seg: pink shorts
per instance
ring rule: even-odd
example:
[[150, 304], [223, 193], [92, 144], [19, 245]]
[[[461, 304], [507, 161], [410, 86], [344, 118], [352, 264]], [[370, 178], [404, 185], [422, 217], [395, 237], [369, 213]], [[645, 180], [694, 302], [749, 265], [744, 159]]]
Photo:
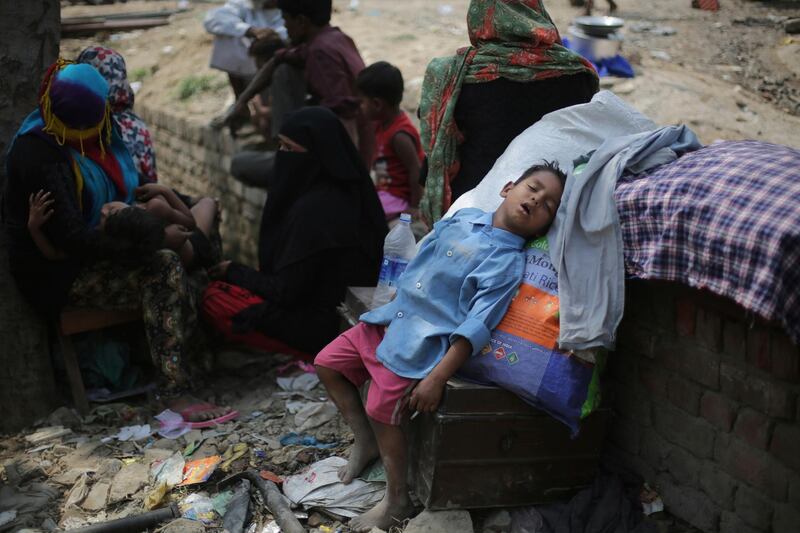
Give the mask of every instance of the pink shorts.
[[314, 364], [337, 371], [358, 388], [371, 378], [365, 409], [369, 417], [384, 424], [399, 425], [411, 391], [418, 381], [397, 375], [385, 367], [376, 359], [376, 350], [383, 337], [384, 327], [360, 322], [359, 324], [341, 334], [329, 344], [316, 356]]

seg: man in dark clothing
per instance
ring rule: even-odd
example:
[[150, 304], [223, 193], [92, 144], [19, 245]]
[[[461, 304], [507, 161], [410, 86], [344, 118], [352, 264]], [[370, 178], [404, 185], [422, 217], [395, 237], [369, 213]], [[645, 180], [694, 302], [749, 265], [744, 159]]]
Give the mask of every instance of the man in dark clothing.
[[[248, 99], [270, 85], [272, 100], [272, 128], [273, 134], [280, 130], [288, 113], [305, 104], [320, 105], [331, 109], [340, 119], [356, 145], [366, 165], [370, 165], [374, 146], [374, 134], [366, 118], [361, 114], [355, 88], [355, 78], [364, 67], [364, 63], [352, 39], [337, 28], [330, 25], [332, 0], [278, 0], [278, 6], [281, 10], [292, 47], [277, 52], [274, 58], [264, 65], [238, 99], [234, 109], [246, 106]], [[305, 86], [300, 92], [301, 78]], [[306, 101], [305, 90], [311, 95]]]

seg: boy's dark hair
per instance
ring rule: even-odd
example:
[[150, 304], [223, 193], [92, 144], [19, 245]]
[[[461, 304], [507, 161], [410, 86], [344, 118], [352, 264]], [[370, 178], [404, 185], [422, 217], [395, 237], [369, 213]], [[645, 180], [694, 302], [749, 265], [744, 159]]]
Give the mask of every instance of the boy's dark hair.
[[153, 214], [137, 207], [130, 207], [120, 210], [106, 218], [103, 228], [104, 239], [102, 244], [105, 254], [115, 261], [125, 264], [135, 264], [145, 262], [157, 251], [163, 248], [165, 237], [165, 222]]
[[248, 54], [253, 57], [261, 60], [265, 62], [272, 58], [276, 51], [284, 47], [284, 42], [278, 37], [273, 38], [258, 39], [252, 42], [248, 50]]
[[379, 61], [363, 69], [358, 75], [356, 79], [356, 88], [363, 94], [368, 97], [378, 98], [393, 106], [399, 105], [402, 100], [404, 89], [403, 77], [400, 70], [396, 67], [385, 61]]
[[567, 179], [567, 175], [559, 166], [555, 160], [551, 161], [543, 160], [542, 163], [534, 165], [525, 170], [519, 178], [514, 183], [515, 185], [521, 182], [529, 176], [534, 173], [542, 171], [550, 172], [557, 176], [563, 188], [565, 185]]
[[324, 26], [330, 22], [332, 7], [332, 0], [278, 0], [278, 8], [287, 13], [295, 17], [301, 15], [305, 15], [315, 26]]

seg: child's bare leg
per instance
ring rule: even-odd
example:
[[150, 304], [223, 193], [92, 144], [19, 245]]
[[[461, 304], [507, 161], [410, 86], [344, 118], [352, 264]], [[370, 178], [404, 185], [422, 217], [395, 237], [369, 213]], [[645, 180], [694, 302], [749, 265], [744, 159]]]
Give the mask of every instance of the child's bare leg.
[[368, 531], [375, 527], [385, 530], [408, 517], [413, 509], [408, 493], [407, 480], [407, 443], [401, 427], [381, 423], [371, 419], [372, 424], [377, 440], [387, 479], [386, 493], [382, 501], [373, 508], [365, 513], [352, 519], [349, 525], [353, 531]]
[[367, 416], [357, 388], [340, 373], [332, 369], [321, 366], [316, 366], [317, 373], [327, 390], [331, 398], [354, 433], [355, 439], [348, 463], [339, 471], [339, 477], [344, 484], [350, 483], [368, 464], [379, 456], [378, 444]]
[[191, 209], [197, 227], [207, 238], [210, 234], [217, 215], [217, 205], [216, 201], [208, 197], [204, 197], [199, 199]]

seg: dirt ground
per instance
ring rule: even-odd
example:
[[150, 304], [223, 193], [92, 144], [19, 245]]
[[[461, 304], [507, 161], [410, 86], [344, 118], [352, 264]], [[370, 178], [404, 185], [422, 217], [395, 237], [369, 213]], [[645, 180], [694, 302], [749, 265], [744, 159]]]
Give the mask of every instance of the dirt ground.
[[[160, 407], [140, 400], [102, 406], [82, 420], [65, 407], [30, 430], [0, 438], [3, 487], [0, 496], [0, 530], [5, 532], [3, 498], [22, 498], [25, 507], [16, 519], [14, 530], [24, 525], [48, 531], [143, 512], [145, 499], [154, 486], [148, 471], [153, 461], [180, 451], [193, 459], [236, 451], [236, 445], [246, 444], [245, 454], [234, 463], [233, 471], [247, 467], [288, 475], [329, 454], [345, 456], [353, 437], [338, 415], [304, 432], [323, 442], [336, 442], [331, 450], [280, 444], [279, 438], [299, 428], [292, 401], [325, 403], [322, 386], [300, 393], [280, 392], [276, 384], [277, 367], [290, 359], [229, 351], [218, 354], [217, 361], [228, 369], [216, 372], [213, 383], [197, 393], [200, 398], [238, 409], [242, 416], [210, 433], [195, 432], [175, 440], [151, 436], [137, 442], [101, 441], [125, 426], [148, 423]], [[800, 36], [790, 37], [783, 30], [781, 17], [800, 16], [800, 4], [723, 0], [723, 10], [715, 14], [689, 8], [690, 0], [617, 0], [627, 25], [623, 53], [635, 66], [637, 76], [631, 80], [603, 79], [603, 84], [661, 124], [688, 123], [703, 140], [752, 138], [800, 147]], [[201, 26], [204, 12], [220, 2], [194, 2], [188, 11], [173, 16], [171, 25], [149, 30], [62, 40], [62, 56], [71, 58], [88, 44], [101, 43], [119, 50], [127, 58], [130, 79], [143, 83], [136, 100], [205, 123], [232, 101], [225, 75], [207, 67], [212, 42]], [[405, 109], [415, 112], [425, 65], [434, 56], [446, 55], [468, 42], [464, 20], [468, 0], [362, 0], [357, 11], [348, 10], [349, 0], [335, 0], [334, 22], [354, 38], [367, 63], [383, 59], [400, 66], [406, 81]], [[176, 0], [131, 0], [124, 4], [94, 7], [63, 4], [62, 17], [122, 11], [134, 12], [176, 8]], [[569, 0], [550, 0], [547, 7], [563, 33], [579, 10], [569, 6]], [[70, 428], [67, 434], [37, 444], [25, 439], [36, 429], [54, 426]], [[336, 531], [341, 522], [314, 514], [307, 523], [312, 531]], [[677, 32], [669, 37], [632, 31], [636, 23], [672, 27]], [[166, 497], [179, 503], [196, 488], [174, 488]], [[261, 510], [255, 516], [259, 533], [270, 518]], [[690, 531], [666, 517], [668, 531]], [[177, 524], [171, 531], [191, 531]], [[217, 530], [219, 519], [208, 530]]]
[[[800, 16], [800, 3], [760, 2], [749, 0], [723, 0], [721, 11], [714, 13], [690, 8], [690, 1], [618, 0], [618, 15], [626, 20], [624, 54], [635, 66], [637, 76], [632, 80], [604, 79], [603, 84], [661, 124], [687, 123], [703, 140], [752, 138], [800, 147], [800, 35], [790, 36], [783, 29], [783, 18]], [[126, 57], [130, 77], [143, 82], [137, 100], [200, 121], [208, 121], [233, 100], [224, 74], [207, 67], [212, 39], [201, 27], [205, 11], [222, 2], [192, 2], [190, 10], [173, 16], [170, 26], [82, 39], [65, 39], [62, 43], [62, 56], [73, 57], [85, 46], [99, 41], [120, 51]], [[379, 60], [387, 60], [402, 69], [407, 87], [403, 106], [413, 113], [418, 105], [420, 88], [427, 63], [433, 57], [446, 55], [469, 43], [464, 19], [469, 0], [361, 0], [357, 11], [348, 10], [349, 0], [335, 0], [334, 23], [354, 38], [367, 64]], [[62, 17], [108, 12], [174, 9], [178, 2], [166, 0], [131, 0], [126, 3], [107, 6], [64, 6]], [[569, 6], [569, 0], [551, 0], [545, 4], [563, 35], [580, 9]], [[633, 31], [642, 25], [671, 26], [677, 33], [669, 36]], [[195, 89], [194, 95], [181, 100], [181, 88], [184, 96]], [[605, 3], [597, 1], [598, 13], [605, 8]]]

